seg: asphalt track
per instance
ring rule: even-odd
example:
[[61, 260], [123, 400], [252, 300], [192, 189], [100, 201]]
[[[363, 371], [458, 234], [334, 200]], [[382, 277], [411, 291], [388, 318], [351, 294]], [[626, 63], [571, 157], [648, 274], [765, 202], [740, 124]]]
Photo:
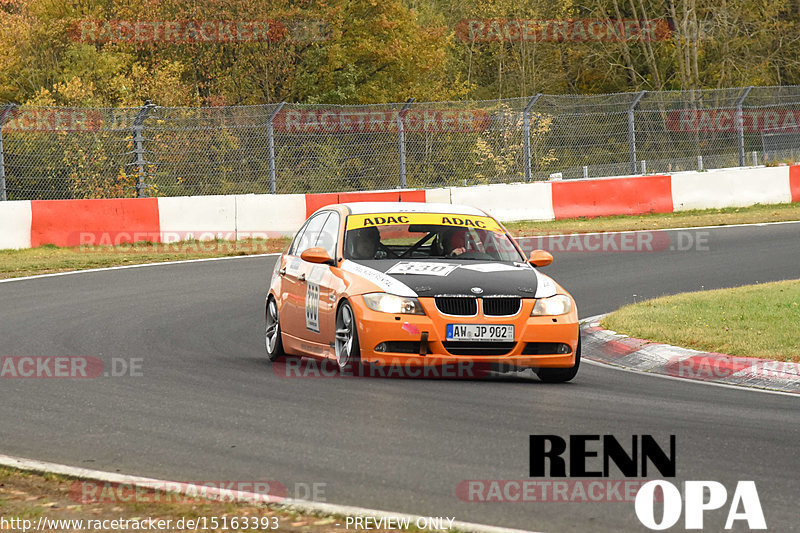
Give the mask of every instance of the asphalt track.
[[[92, 355], [102, 358], [142, 358], [142, 376], [88, 379], [0, 379], [0, 453], [102, 470], [175, 480], [279, 480], [292, 490], [295, 483], [326, 483], [324, 497], [330, 502], [542, 531], [648, 531], [635, 519], [633, 503], [471, 503], [458, 500], [455, 488], [461, 480], [527, 479], [529, 434], [613, 434], [623, 441], [633, 434], [654, 434], [663, 444], [671, 433], [677, 436], [678, 483], [682, 480], [718, 480], [732, 493], [737, 480], [755, 480], [770, 531], [798, 531], [796, 495], [800, 476], [800, 398], [659, 378], [586, 364], [572, 384], [544, 385], [534, 378], [510, 380], [291, 379], [277, 376], [265, 359], [262, 339], [264, 295], [274, 256], [105, 271], [0, 283], [0, 356]], [[570, 289], [578, 301], [582, 318], [611, 310], [624, 303], [656, 295], [800, 277], [800, 223], [688, 231], [707, 239], [702, 249], [641, 253], [555, 253], [556, 262], [544, 270]], [[721, 530], [728, 510], [706, 513], [706, 531]]]

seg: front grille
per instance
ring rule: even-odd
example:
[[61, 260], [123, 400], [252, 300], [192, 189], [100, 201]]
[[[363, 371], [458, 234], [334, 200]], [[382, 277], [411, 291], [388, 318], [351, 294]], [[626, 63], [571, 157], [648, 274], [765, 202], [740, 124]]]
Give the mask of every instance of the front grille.
[[477, 299], [472, 297], [452, 297], [440, 296], [435, 298], [436, 307], [441, 313], [450, 315], [463, 316], [475, 316], [477, 313]]
[[453, 341], [449, 342], [443, 342], [443, 346], [448, 352], [454, 355], [475, 355], [494, 356], [505, 355], [512, 351], [517, 344], [514, 342], [476, 342]]
[[520, 310], [522, 301], [521, 298], [507, 297], [491, 297], [483, 299], [483, 307], [484, 315], [489, 316], [508, 316], [517, 314]]

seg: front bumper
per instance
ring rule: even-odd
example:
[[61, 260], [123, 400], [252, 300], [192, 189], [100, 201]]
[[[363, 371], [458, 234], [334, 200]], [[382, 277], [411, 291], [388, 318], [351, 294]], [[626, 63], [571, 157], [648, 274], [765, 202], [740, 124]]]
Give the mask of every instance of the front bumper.
[[[523, 299], [520, 312], [512, 316], [486, 316], [480, 313], [476, 316], [464, 316], [444, 315], [437, 309], [433, 298], [418, 298], [427, 315], [392, 314], [373, 311], [366, 306], [359, 295], [352, 299], [357, 321], [362, 363], [384, 366], [425, 367], [471, 363], [489, 368], [513, 369], [536, 368], [566, 368], [574, 366], [579, 334], [577, 310], [574, 304], [571, 313], [558, 316], [530, 316], [535, 300]], [[512, 324], [515, 328], [515, 339], [502, 354], [485, 355], [470, 352], [469, 348], [454, 350], [468, 353], [453, 353], [454, 343], [446, 343], [446, 324], [470, 324], [493, 325]], [[569, 349], [568, 353], [542, 353], [542, 346], [546, 349], [551, 346], [566, 345], [561, 351]], [[539, 353], [524, 353], [526, 349]], [[391, 351], [399, 347], [404, 351]], [[494, 343], [484, 343], [488, 346]]]

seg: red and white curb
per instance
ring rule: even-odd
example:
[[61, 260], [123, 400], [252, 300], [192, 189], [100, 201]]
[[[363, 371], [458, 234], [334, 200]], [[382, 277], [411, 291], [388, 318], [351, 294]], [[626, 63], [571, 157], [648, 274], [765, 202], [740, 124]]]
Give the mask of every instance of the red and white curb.
[[605, 314], [581, 320], [581, 331], [583, 347], [583, 357], [590, 360], [638, 371], [658, 374], [671, 377], [800, 394], [800, 364], [748, 357], [738, 357], [717, 353], [699, 351], [635, 338], [602, 328], [599, 323]]
[[789, 166], [716, 169], [705, 172], [683, 172], [666, 175], [628, 176], [525, 183], [507, 183], [436, 189], [410, 189], [309, 194], [220, 195], [183, 197], [42, 200], [21, 200], [0, 202], [0, 249], [32, 248], [47, 244], [62, 246], [94, 246], [141, 242], [172, 243], [187, 240], [209, 241], [291, 236], [314, 211], [329, 204], [365, 201], [407, 201], [464, 204], [486, 209], [502, 222], [521, 220], [558, 220], [567, 218], [676, 212], [686, 210], [800, 202], [800, 165]]
[[[168, 487], [168, 492], [193, 497], [203, 493], [210, 499], [224, 499], [228, 501], [264, 503], [264, 494], [225, 489], [216, 491], [190, 483], [163, 480], [81, 468], [0, 454], [0, 466], [26, 471], [55, 474], [80, 479], [104, 482], [139, 488], [146, 490], [156, 487]], [[305, 514], [321, 515], [373, 517], [379, 519], [409, 519], [413, 525], [419, 519], [427, 518], [422, 515], [400, 513], [298, 499], [285, 498], [270, 505]], [[530, 530], [521, 530], [453, 520], [450, 530], [473, 533], [535, 533]]]

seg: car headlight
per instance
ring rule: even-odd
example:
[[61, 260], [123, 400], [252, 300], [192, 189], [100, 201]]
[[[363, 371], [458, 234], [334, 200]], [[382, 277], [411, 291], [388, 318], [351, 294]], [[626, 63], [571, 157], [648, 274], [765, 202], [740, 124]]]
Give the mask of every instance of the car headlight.
[[417, 298], [409, 297], [403, 297], [385, 293], [371, 293], [363, 295], [364, 300], [368, 308], [375, 311], [396, 314], [405, 314], [424, 315], [425, 313], [420, 303]]
[[572, 309], [571, 299], [566, 295], [558, 294], [551, 297], [538, 299], [535, 304], [530, 316], [544, 316], [561, 315], [569, 313]]

